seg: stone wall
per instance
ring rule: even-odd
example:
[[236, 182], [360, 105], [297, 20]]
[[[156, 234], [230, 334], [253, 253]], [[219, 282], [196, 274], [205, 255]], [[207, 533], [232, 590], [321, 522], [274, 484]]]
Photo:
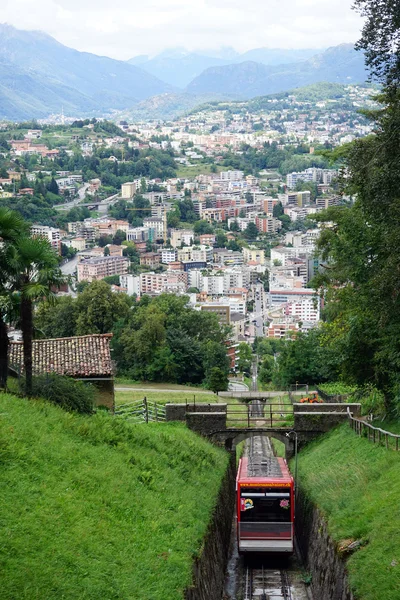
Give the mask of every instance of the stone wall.
[[186, 412], [186, 423], [188, 428], [204, 436], [208, 436], [216, 432], [223, 431], [226, 429], [226, 420], [227, 416], [226, 412]]
[[296, 535], [306, 570], [312, 575], [311, 591], [315, 600], [355, 600], [350, 590], [345, 560], [340, 555], [335, 544], [329, 536], [326, 523], [316, 507], [312, 504], [303, 491], [299, 488], [296, 504]]
[[307, 432], [308, 436], [308, 439], [312, 439], [311, 433], [324, 433], [329, 431], [334, 427], [347, 420], [348, 418], [347, 413], [326, 412], [318, 411], [313, 411], [312, 413], [308, 412], [294, 412], [294, 430], [298, 432]]
[[235, 498], [236, 459], [234, 452], [231, 457], [227, 472], [221, 486], [216, 506], [205, 537], [201, 553], [193, 565], [193, 585], [185, 591], [184, 600], [221, 600], [223, 590], [225, 573], [229, 554], [229, 549]]

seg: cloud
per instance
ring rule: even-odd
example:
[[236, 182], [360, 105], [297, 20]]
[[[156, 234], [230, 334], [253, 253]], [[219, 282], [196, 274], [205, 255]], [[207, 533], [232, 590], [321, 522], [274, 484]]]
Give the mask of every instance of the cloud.
[[77, 49], [122, 59], [126, 59], [138, 54], [154, 54], [166, 48], [182, 46], [192, 50], [218, 48], [222, 46], [231, 46], [240, 51], [263, 46], [278, 48], [319, 48], [357, 40], [362, 23], [360, 18], [351, 8], [352, 0], [264, 0], [194, 0], [149, 0], [145, 3], [139, 0], [36, 0], [0, 0], [1, 9], [1, 20], [22, 29], [40, 29], [50, 34], [63, 44]]

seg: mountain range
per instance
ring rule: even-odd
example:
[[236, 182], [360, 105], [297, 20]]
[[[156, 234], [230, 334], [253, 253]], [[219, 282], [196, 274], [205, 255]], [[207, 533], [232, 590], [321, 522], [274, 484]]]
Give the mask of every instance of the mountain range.
[[360, 83], [365, 81], [367, 77], [363, 54], [355, 51], [352, 44], [343, 44], [329, 49], [306, 60], [288, 64], [274, 65], [267, 65], [252, 61], [248, 61], [237, 64], [231, 64], [226, 66], [210, 67], [190, 82], [185, 90], [192, 94], [217, 93], [233, 94], [244, 99], [278, 92], [322, 81], [334, 83]]
[[148, 101], [152, 106], [181, 103], [191, 108], [206, 99], [241, 99], [282, 91], [320, 81], [343, 83], [365, 82], [366, 76], [362, 54], [355, 51], [351, 44], [343, 44], [315, 54], [315, 50], [287, 50], [260, 48], [240, 54], [229, 48], [224, 48], [215, 57], [203, 53], [192, 53], [182, 49], [174, 49], [164, 52], [153, 58], [138, 56], [128, 61], [121, 61], [68, 48], [43, 32], [19, 30], [9, 25], [0, 24], [0, 119], [20, 120], [46, 117], [52, 113], [60, 113], [62, 108], [67, 116], [101, 116], [116, 110], [126, 110], [139, 106], [144, 115]]
[[127, 62], [140, 67], [149, 73], [176, 87], [184, 88], [207, 68], [241, 63], [248, 61], [253, 61], [268, 65], [275, 65], [298, 62], [309, 58], [317, 53], [317, 49], [304, 49], [300, 50], [259, 48], [240, 54], [229, 48], [218, 56], [214, 56], [203, 53], [190, 52], [181, 48], [166, 50], [152, 58], [145, 55], [136, 56]]
[[38, 118], [46, 116], [53, 112], [60, 113], [63, 106], [65, 114], [78, 114], [103, 113], [111, 108], [123, 108], [156, 94], [172, 91], [172, 87], [139, 68], [126, 62], [74, 50], [63, 45], [50, 36], [40, 31], [22, 31], [8, 25], [0, 25], [0, 118], [21, 119], [34, 117]]

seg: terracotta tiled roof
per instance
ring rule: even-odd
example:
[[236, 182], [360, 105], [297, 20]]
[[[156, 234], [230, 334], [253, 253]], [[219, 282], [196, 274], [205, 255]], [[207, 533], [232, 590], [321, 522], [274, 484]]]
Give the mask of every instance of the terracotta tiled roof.
[[[98, 334], [92, 335], [40, 340], [33, 340], [33, 374], [41, 374], [49, 372], [55, 372], [61, 375], [66, 375], [74, 377], [86, 377], [109, 376], [113, 374], [113, 368], [110, 350], [110, 340], [113, 334]], [[9, 366], [20, 372], [23, 372], [23, 342], [11, 342], [9, 349]]]

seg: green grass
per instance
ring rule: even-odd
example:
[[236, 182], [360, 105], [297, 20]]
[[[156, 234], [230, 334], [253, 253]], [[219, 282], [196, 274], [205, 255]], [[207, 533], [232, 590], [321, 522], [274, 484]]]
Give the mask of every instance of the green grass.
[[393, 433], [397, 435], [400, 435], [400, 422], [397, 420], [381, 420], [377, 419], [379, 420], [375, 420], [370, 424], [377, 428], [380, 428], [386, 431]]
[[400, 593], [400, 455], [395, 452], [373, 444], [364, 438], [358, 436], [345, 424], [327, 435], [321, 440], [308, 445], [299, 455], [299, 477], [300, 483], [314, 503], [319, 507], [326, 516], [330, 533], [339, 546], [342, 540], [362, 540], [367, 543], [348, 559], [350, 581], [355, 597], [364, 600], [398, 600]]
[[180, 384], [168, 383], [143, 382], [121, 377], [115, 378], [115, 385], [118, 387], [130, 387], [139, 389], [162, 390], [179, 390], [193, 392], [193, 393], [206, 392], [213, 393], [209, 390], [207, 390], [199, 386], [193, 386]]
[[179, 424], [130, 425], [120, 419], [104, 414], [86, 417], [71, 414], [51, 405], [0, 394], [0, 487], [1, 493], [0, 532], [2, 543], [0, 547], [1, 577], [0, 597], [5, 600], [112, 600], [182, 600], [184, 590], [191, 580], [193, 558], [199, 554], [206, 529], [228, 461], [228, 456]]
[[[176, 176], [179, 178], [192, 178], [198, 175], [203, 174], [211, 174], [211, 164], [206, 164], [200, 163], [193, 165], [182, 165], [178, 167]], [[217, 171], [218, 173], [224, 170], [229, 170], [229, 167], [217, 166]]]
[[155, 402], [163, 404], [168, 403], [193, 403], [194, 401], [197, 403], [208, 403], [225, 402], [225, 399], [221, 398], [211, 392], [209, 394], [199, 393], [190, 390], [186, 392], [175, 391], [171, 392], [165, 391], [146, 391], [137, 390], [121, 391], [115, 390], [115, 401], [117, 406], [123, 404], [140, 400], [146, 397], [149, 402]]
[[350, 394], [356, 391], [357, 388], [355, 386], [351, 386], [338, 382], [329, 383], [319, 384], [318, 387], [324, 392], [329, 395], [339, 395]]

